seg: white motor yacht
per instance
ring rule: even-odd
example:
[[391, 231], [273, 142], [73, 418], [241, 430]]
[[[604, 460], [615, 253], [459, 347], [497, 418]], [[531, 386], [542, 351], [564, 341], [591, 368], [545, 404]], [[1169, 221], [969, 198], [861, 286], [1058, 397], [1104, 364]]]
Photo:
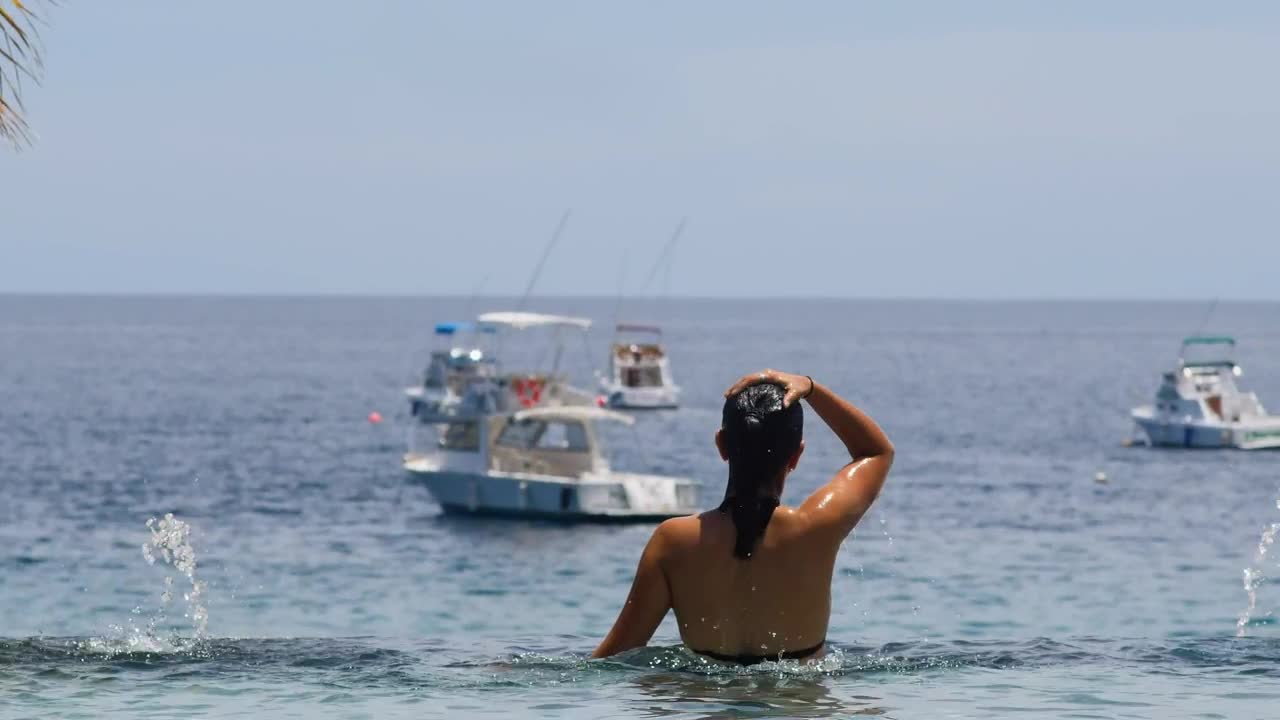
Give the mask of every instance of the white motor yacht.
[[602, 422], [634, 423], [633, 418], [615, 411], [588, 406], [543, 407], [520, 410], [514, 413], [454, 418], [443, 433], [439, 448], [430, 453], [406, 455], [404, 466], [411, 478], [424, 484], [446, 513], [555, 518], [568, 520], [651, 521], [697, 512], [700, 485], [689, 479], [613, 471], [603, 454], [596, 424]]
[[1243, 372], [1234, 359], [1235, 339], [1228, 337], [1209, 337], [1197, 336], [1184, 339], [1176, 370], [1164, 373], [1153, 404], [1135, 408], [1131, 416], [1153, 445], [1167, 447], [1260, 449], [1280, 448], [1280, 416], [1269, 415], [1254, 393], [1241, 390], [1236, 382]]

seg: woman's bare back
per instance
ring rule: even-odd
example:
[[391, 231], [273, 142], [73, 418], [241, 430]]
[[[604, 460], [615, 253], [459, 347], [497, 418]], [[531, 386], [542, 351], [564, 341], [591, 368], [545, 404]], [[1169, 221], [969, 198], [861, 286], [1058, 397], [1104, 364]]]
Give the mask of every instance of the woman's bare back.
[[783, 506], [777, 509], [750, 559], [737, 559], [732, 554], [736, 529], [729, 514], [715, 511], [667, 522], [665, 530], [673, 549], [665, 569], [682, 642], [692, 649], [727, 656], [770, 656], [819, 647], [825, 640], [830, 611], [830, 585], [838, 543], [812, 527], [799, 510]]

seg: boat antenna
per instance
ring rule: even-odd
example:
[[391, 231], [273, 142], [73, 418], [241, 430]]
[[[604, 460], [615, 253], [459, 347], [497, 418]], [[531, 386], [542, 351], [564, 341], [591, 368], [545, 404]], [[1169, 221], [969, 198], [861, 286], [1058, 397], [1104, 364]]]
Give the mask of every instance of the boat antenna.
[[1214, 297], [1210, 303], [1203, 318], [1193, 334], [1194, 335], [1198, 335], [1202, 333], [1207, 325], [1218, 303], [1218, 298]]
[[1198, 336], [1203, 332], [1209, 321], [1218, 303], [1218, 298], [1214, 297], [1210, 302], [1206, 311], [1200, 322], [1195, 328], [1190, 337]]
[[562, 235], [572, 212], [572, 209], [566, 209], [547, 244], [544, 247], [542, 254], [534, 268], [531, 277], [518, 305], [517, 310], [523, 311], [532, 293], [537, 281], [550, 254]]

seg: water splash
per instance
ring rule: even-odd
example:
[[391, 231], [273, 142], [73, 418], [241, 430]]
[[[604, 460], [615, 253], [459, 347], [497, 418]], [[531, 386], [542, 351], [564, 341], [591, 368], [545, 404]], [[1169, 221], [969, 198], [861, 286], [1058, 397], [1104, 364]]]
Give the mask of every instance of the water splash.
[[[1248, 605], [1238, 618], [1236, 637], [1244, 637], [1252, 616], [1257, 606], [1257, 591], [1266, 578], [1263, 568], [1266, 557], [1280, 532], [1280, 522], [1273, 522], [1262, 532], [1252, 567], [1245, 568], [1243, 572], [1243, 586], [1248, 598]], [[1276, 507], [1280, 511], [1280, 497], [1277, 497]]]
[[[184, 615], [191, 622], [195, 639], [204, 639], [207, 635], [208, 613], [204, 603], [205, 583], [196, 577], [196, 554], [190, 542], [191, 528], [189, 524], [174, 517], [173, 513], [166, 513], [162, 519], [148, 518], [146, 525], [151, 534], [149, 540], [142, 545], [142, 553], [145, 560], [152, 565], [159, 561], [172, 567], [187, 577], [190, 589], [183, 594], [187, 609]], [[174, 577], [168, 574], [164, 581], [164, 590], [161, 595], [160, 615], [152, 620], [152, 627], [163, 618], [173, 599]]]
[[112, 656], [136, 653], [155, 654], [200, 653], [207, 638], [208, 613], [204, 603], [206, 583], [196, 577], [196, 554], [190, 540], [191, 526], [170, 513], [160, 518], [149, 518], [145, 524], [151, 535], [141, 547], [143, 557], [149, 565], [162, 564], [173, 568], [186, 577], [189, 589], [182, 594], [187, 608], [183, 615], [191, 624], [193, 635], [185, 638], [176, 628], [167, 627], [167, 615], [173, 603], [175, 591], [175, 577], [170, 574], [165, 575], [159, 606], [143, 622], [144, 607], [135, 607], [129, 620], [122, 624], [111, 624], [105, 637], [84, 639], [76, 644], [82, 652]]

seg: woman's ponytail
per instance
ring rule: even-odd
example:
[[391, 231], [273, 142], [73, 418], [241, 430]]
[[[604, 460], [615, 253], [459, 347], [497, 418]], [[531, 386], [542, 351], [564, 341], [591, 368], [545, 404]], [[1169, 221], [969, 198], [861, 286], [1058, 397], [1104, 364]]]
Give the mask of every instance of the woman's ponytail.
[[804, 413], [798, 403], [784, 408], [785, 390], [778, 385], [767, 383], [752, 386], [726, 400], [722, 420], [722, 436], [729, 463], [729, 481], [725, 499], [719, 509], [733, 517], [736, 534], [733, 556], [743, 559], [750, 559], [780, 501], [778, 480], [801, 443]]

